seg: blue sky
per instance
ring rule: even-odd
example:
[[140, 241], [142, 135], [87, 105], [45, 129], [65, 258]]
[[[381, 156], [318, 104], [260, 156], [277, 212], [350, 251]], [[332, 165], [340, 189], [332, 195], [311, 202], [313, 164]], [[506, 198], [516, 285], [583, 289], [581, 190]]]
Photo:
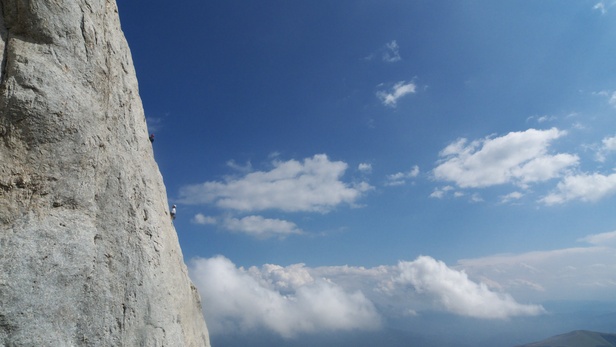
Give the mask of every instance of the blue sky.
[[294, 346], [319, 331], [332, 333], [367, 332], [375, 336], [395, 328], [435, 333], [437, 324], [467, 317], [478, 331], [490, 324], [512, 323], [500, 328], [543, 326], [556, 333], [579, 328], [602, 329], [588, 320], [569, 325], [553, 323], [556, 310], [550, 302], [603, 302], [616, 307], [616, 72], [612, 58], [616, 52], [616, 1], [258, 1], [185, 1], [172, 5], [155, 0], [118, 3], [122, 26], [132, 52], [149, 129], [155, 136], [155, 155], [166, 184], [169, 201], [179, 206], [175, 225], [191, 276], [200, 289], [213, 342], [265, 332], [280, 345]]

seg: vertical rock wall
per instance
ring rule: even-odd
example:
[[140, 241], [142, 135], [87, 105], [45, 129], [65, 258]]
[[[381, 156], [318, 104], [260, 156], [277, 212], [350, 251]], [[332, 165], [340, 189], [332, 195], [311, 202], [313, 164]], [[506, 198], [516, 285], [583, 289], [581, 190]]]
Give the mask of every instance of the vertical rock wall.
[[209, 339], [196, 290], [188, 278], [177, 237], [169, 216], [165, 188], [152, 152], [130, 52], [120, 26], [115, 0], [0, 0], [0, 346], [209, 346]]

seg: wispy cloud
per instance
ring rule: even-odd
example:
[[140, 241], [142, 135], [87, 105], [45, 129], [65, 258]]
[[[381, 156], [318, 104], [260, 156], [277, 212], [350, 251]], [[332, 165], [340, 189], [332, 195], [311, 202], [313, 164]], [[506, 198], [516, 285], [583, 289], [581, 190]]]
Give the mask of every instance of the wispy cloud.
[[609, 232], [589, 235], [585, 237], [577, 240], [589, 243], [593, 245], [600, 246], [609, 246], [616, 247], [616, 231], [611, 231], [613, 232]]
[[383, 90], [376, 92], [377, 97], [381, 100], [384, 105], [390, 107], [395, 108], [399, 99], [407, 95], [416, 93], [417, 85], [413, 82], [399, 81], [401, 82], [396, 83], [389, 91]]
[[260, 239], [265, 239], [273, 237], [284, 238], [290, 235], [299, 235], [304, 233], [295, 223], [280, 219], [267, 218], [256, 215], [252, 215], [239, 218], [229, 216], [223, 217], [214, 217], [208, 216], [198, 213], [192, 218], [191, 222], [195, 224], [204, 225], [213, 225], [218, 226], [222, 229], [234, 233], [240, 233]]
[[206, 216], [200, 213], [198, 213], [193, 217], [191, 221], [196, 224], [205, 225], [210, 225], [217, 224], [217, 222], [216, 218], [210, 216]]
[[242, 165], [234, 161], [236, 160], [228, 160], [226, 164], [228, 167], [236, 171], [241, 172], [247, 173], [252, 171], [252, 165], [250, 161], [249, 161]]
[[611, 154], [616, 152], [616, 136], [612, 136], [614, 137], [607, 137], [602, 140], [602, 143], [596, 155], [598, 161], [603, 162], [605, 161], [607, 156]]
[[527, 118], [527, 121], [535, 120], [537, 123], [542, 123], [549, 122], [557, 120], [557, 116], [543, 115], [541, 116], [532, 116]]
[[449, 191], [455, 190], [454, 189], [454, 187], [450, 186], [445, 186], [443, 187], [435, 188], [433, 192], [431, 193], [430, 197], [440, 199], [445, 197]]
[[607, 1], [601, 0], [603, 1], [600, 1], [593, 6], [593, 10], [601, 11], [599, 12], [603, 15], [604, 15], [608, 12], [608, 8], [612, 7], [612, 6], [616, 5], [616, 1]]
[[359, 171], [367, 174], [372, 172], [372, 165], [369, 163], [361, 163], [358, 165], [358, 169]]
[[147, 125], [149, 133], [155, 133], [160, 131], [163, 127], [163, 118], [159, 117], [147, 117], [146, 120]]
[[441, 161], [433, 171], [435, 179], [454, 182], [461, 188], [480, 188], [509, 183], [513, 183], [523, 187], [531, 183], [544, 181], [560, 176], [564, 170], [578, 164], [579, 158], [575, 155], [564, 153], [552, 155], [547, 153], [551, 142], [565, 135], [565, 131], [553, 128], [548, 130], [529, 129], [522, 132], [512, 132], [500, 137], [475, 140], [469, 143], [467, 139], [462, 138], [452, 143], [440, 152]]
[[600, 14], [605, 14], [607, 12], [605, 4], [603, 1], [601, 1], [594, 5], [593, 8], [594, 10], [598, 10], [602, 13]]
[[607, 101], [611, 106], [616, 107], [616, 91], [605, 90], [601, 90], [601, 91], [592, 93], [593, 95], [597, 95], [607, 99]]
[[399, 47], [395, 39], [385, 45], [385, 50], [382, 55], [382, 58], [384, 62], [391, 63], [400, 61], [402, 59], [399, 52]]
[[400, 48], [396, 40], [391, 40], [393, 41], [388, 42], [383, 46], [366, 57], [364, 59], [368, 61], [372, 61], [380, 55], [382, 61], [386, 63], [393, 63], [403, 60], [399, 52]]
[[276, 160], [272, 162], [273, 168], [269, 171], [257, 171], [248, 173], [241, 177], [228, 178], [224, 181], [210, 181], [200, 184], [184, 186], [180, 190], [180, 201], [187, 204], [213, 204], [221, 208], [226, 209], [247, 212], [268, 210], [272, 209], [290, 212], [304, 211], [313, 212], [327, 212], [341, 204], [353, 205], [364, 193], [373, 188], [366, 182], [352, 184], [343, 182], [341, 178], [349, 165], [341, 161], [331, 161], [324, 153], [300, 161], [295, 160], [283, 161]]
[[385, 186], [397, 186], [406, 184], [406, 180], [417, 177], [419, 175], [420, 171], [419, 167], [416, 164], [412, 169], [406, 172], [400, 172], [393, 174], [387, 176]]
[[497, 255], [473, 259], [466, 259], [458, 261], [457, 269], [463, 269], [468, 275], [481, 280], [495, 289], [508, 291], [521, 300], [601, 300], [607, 298], [613, 298], [613, 294], [616, 290], [616, 250], [607, 243], [612, 242], [615, 235], [611, 233], [590, 235], [582, 240], [597, 246], [570, 248], [514, 254]]
[[228, 218], [223, 221], [223, 227], [230, 231], [244, 233], [259, 238], [268, 238], [276, 236], [282, 238], [294, 234], [302, 234], [302, 231], [295, 223], [279, 219], [273, 219], [265, 218], [261, 216], [252, 215], [241, 218]]
[[524, 195], [523, 193], [516, 191], [517, 192], [512, 192], [508, 194], [504, 195], [500, 197], [501, 201], [501, 203], [509, 203], [509, 202], [521, 199]]

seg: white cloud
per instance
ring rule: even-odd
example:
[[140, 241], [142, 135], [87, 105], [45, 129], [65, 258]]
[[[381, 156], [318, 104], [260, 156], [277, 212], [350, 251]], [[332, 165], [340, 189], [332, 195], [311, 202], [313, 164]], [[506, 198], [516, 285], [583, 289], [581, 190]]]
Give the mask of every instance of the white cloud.
[[224, 182], [210, 181], [201, 184], [185, 186], [180, 189], [180, 201], [187, 204], [214, 204], [222, 208], [243, 211], [259, 211], [273, 209], [293, 212], [298, 211], [326, 212], [341, 204], [348, 204], [352, 205], [366, 192], [373, 188], [367, 183], [349, 184], [339, 180], [347, 168], [347, 164], [341, 161], [330, 161], [324, 153], [305, 159], [301, 162], [295, 160], [283, 161], [273, 161], [274, 168], [269, 171], [258, 171], [249, 173], [239, 178], [228, 178]]
[[501, 196], [501, 203], [508, 203], [512, 201], [521, 199], [524, 195], [523, 193], [519, 192], [516, 191], [505, 195], [503, 196]]
[[570, 248], [546, 251], [540, 251], [517, 254], [496, 255], [482, 258], [459, 260], [457, 268], [462, 269], [471, 276], [478, 278], [496, 288], [507, 291], [520, 300], [540, 301], [547, 300], [601, 300], [608, 299], [613, 300], [616, 289], [616, 249], [606, 246], [613, 236], [610, 232], [587, 237], [583, 240], [600, 243], [602, 246]]
[[267, 238], [275, 236], [284, 237], [293, 234], [302, 234], [302, 230], [298, 228], [296, 224], [288, 221], [277, 219], [270, 219], [254, 215], [252, 216], [247, 216], [240, 219], [238, 218], [228, 218], [224, 220], [223, 227], [230, 231], [243, 233], [260, 238]]
[[541, 115], [543, 116], [532, 116], [527, 118], [527, 121], [534, 120], [536, 120], [537, 123], [543, 123], [556, 120], [558, 118], [554, 116], [545, 115]]
[[243, 165], [236, 163], [234, 160], [230, 160], [226, 162], [227, 166], [233, 169], [234, 170], [241, 172], [247, 172], [245, 173], [252, 171], [252, 166], [251, 162], [247, 162]]
[[399, 52], [399, 47], [395, 39], [392, 41], [386, 44], [385, 49], [382, 56], [383, 61], [388, 62], [386, 63], [391, 63], [400, 61], [402, 59]]
[[396, 107], [398, 100], [404, 96], [410, 94], [416, 93], [416, 85], [412, 82], [408, 82], [402, 81], [395, 84], [389, 92], [385, 91], [378, 91], [376, 95], [382, 101], [385, 106]]
[[557, 118], [553, 116], [549, 116], [546, 115], [539, 117], [537, 120], [538, 123], [541, 123], [554, 120]]
[[248, 272], [242, 268], [238, 268], [227, 258], [220, 256], [214, 258], [192, 260], [190, 268], [191, 277], [199, 289], [208, 323], [208, 327], [212, 333], [237, 332], [248, 332], [264, 329], [272, 331], [286, 338], [290, 338], [302, 333], [360, 329], [378, 329], [381, 324], [381, 318], [370, 301], [359, 291], [349, 292], [332, 282], [319, 278], [312, 278], [301, 265], [289, 267], [285, 270], [276, 266], [265, 266], [261, 269], [252, 267]]
[[573, 200], [580, 200], [586, 202], [595, 202], [610, 195], [616, 193], [616, 174], [604, 175], [597, 173], [585, 174], [566, 176], [557, 186], [555, 191], [540, 200], [547, 205], [561, 204]]
[[616, 247], [616, 230], [611, 232], [602, 233], [590, 235], [578, 240], [589, 243], [593, 245], [602, 246], [602, 245], [607, 246], [611, 246]]
[[199, 289], [210, 330], [213, 334], [233, 332], [248, 333], [266, 329], [289, 339], [301, 333], [359, 329], [378, 329], [385, 319], [405, 316], [409, 314], [420, 316], [426, 312], [437, 310], [479, 319], [505, 319], [511, 317], [544, 314], [542, 306], [528, 303], [550, 300], [613, 300], [616, 289], [616, 231], [588, 235], [580, 240], [592, 246], [513, 254], [497, 255], [479, 258], [459, 260], [454, 268], [429, 256], [421, 256], [413, 261], [400, 261], [395, 267], [386, 265], [369, 268], [350, 266], [326, 266], [311, 268], [301, 264], [282, 266], [271, 264], [246, 269], [235, 265], [228, 259], [222, 256], [191, 261], [189, 267], [191, 277]]
[[419, 168], [416, 164], [410, 171], [406, 172], [399, 172], [395, 174], [387, 175], [386, 180], [387, 178], [387, 183], [386, 181], [385, 185], [390, 186], [397, 186], [406, 184], [406, 180], [409, 179], [414, 178], [418, 176], [420, 172]]
[[528, 129], [522, 132], [511, 132], [506, 135], [495, 138], [487, 138], [470, 142], [463, 138], [452, 143], [442, 150], [440, 155], [443, 159], [433, 171], [435, 178], [439, 180], [452, 181], [462, 188], [479, 188], [508, 183], [514, 183], [523, 187], [530, 183], [548, 180], [559, 176], [565, 169], [578, 164], [579, 158], [575, 155], [563, 153], [552, 155], [548, 154], [548, 148], [551, 142], [565, 135], [566, 132], [554, 128], [547, 130]]
[[594, 11], [595, 10], [598, 10], [602, 13], [600, 14], [605, 14], [607, 12], [605, 3], [602, 1], [599, 2], [593, 6]]
[[448, 311], [456, 314], [478, 318], [485, 318], [490, 319], [494, 318], [503, 319], [513, 316], [536, 315], [544, 313], [544, 309], [540, 306], [519, 304], [508, 294], [494, 292], [483, 283], [476, 283], [470, 280], [465, 272], [451, 269], [442, 262], [426, 256], [422, 256], [411, 262], [400, 262], [398, 266], [401, 274], [393, 281], [398, 284], [411, 284], [418, 293], [423, 294], [431, 298]]
[[598, 161], [603, 162], [605, 161], [607, 156], [613, 152], [616, 152], [616, 136], [612, 136], [614, 137], [607, 137], [602, 140], [602, 144], [596, 156]]
[[358, 170], [364, 173], [371, 173], [372, 171], [372, 165], [369, 163], [360, 163], [358, 166]]
[[363, 58], [368, 61], [372, 60], [380, 54], [383, 62], [388, 63], [392, 63], [397, 62], [402, 60], [401, 56], [399, 52], [399, 46], [396, 40], [391, 40], [393, 41], [387, 43], [383, 46], [374, 52]]
[[[602, 90], [598, 92], [593, 92], [592, 94], [607, 98], [608, 98], [608, 102], [611, 106], [616, 107], [616, 91], [604, 90]], [[616, 1], [609, 5], [611, 6], [615, 4], [616, 4]]]
[[609, 137], [605, 138], [602, 140], [603, 148], [604, 150], [609, 151], [616, 151], [616, 136], [612, 137]]
[[193, 217], [192, 222], [196, 224], [205, 225], [210, 225], [218, 223], [214, 217], [206, 216], [200, 213], [198, 213]]
[[451, 186], [444, 186], [446, 187], [439, 188], [435, 188], [435, 190], [431, 193], [430, 197], [432, 198], [436, 198], [440, 199], [444, 197], [450, 191], [451, 191], [455, 189]]
[[271, 264], [246, 269], [236, 266], [223, 255], [208, 259], [193, 259], [189, 267], [191, 277], [199, 289], [210, 331], [215, 334], [230, 332], [249, 333], [256, 330], [266, 329], [288, 338], [293, 337], [300, 333], [360, 329], [379, 329], [383, 318], [409, 315], [421, 315], [423, 311], [444, 310], [453, 314], [485, 319], [499, 319], [522, 315], [535, 315], [544, 312], [540, 306], [519, 304], [509, 295], [489, 289], [487, 285], [470, 280], [464, 272], [452, 269], [430, 257], [420, 257], [411, 262], [402, 261], [396, 266], [381, 266], [370, 268], [347, 266], [329, 266], [310, 268], [301, 263], [284, 267]]
[[612, 6], [616, 5], [616, 1], [607, 1], [603, 0], [601, 1], [600, 1], [593, 6], [593, 9], [596, 10], [600, 11], [602, 15], [604, 15], [608, 12], [608, 8], [612, 7]]

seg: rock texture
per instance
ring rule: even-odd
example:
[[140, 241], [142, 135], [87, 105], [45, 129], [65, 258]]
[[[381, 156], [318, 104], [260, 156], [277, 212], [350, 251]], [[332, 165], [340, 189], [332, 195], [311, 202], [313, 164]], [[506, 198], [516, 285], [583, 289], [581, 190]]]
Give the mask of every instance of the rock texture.
[[196, 289], [188, 278], [176, 234], [169, 217], [165, 188], [152, 152], [130, 52], [120, 26], [115, 0], [0, 0], [0, 346], [209, 346], [209, 339]]

